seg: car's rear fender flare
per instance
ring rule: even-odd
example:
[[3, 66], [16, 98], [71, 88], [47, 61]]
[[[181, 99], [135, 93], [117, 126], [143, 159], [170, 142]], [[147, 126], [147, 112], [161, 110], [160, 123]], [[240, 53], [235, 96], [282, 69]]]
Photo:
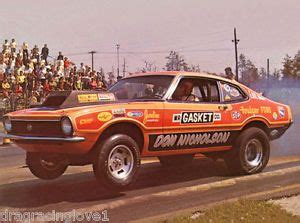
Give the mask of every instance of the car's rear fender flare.
[[256, 127], [262, 129], [269, 137], [270, 129], [271, 127], [269, 122], [265, 119], [261, 117], [256, 117], [248, 120], [247, 121], [243, 126], [240, 132], [240, 134], [245, 130], [251, 127]]

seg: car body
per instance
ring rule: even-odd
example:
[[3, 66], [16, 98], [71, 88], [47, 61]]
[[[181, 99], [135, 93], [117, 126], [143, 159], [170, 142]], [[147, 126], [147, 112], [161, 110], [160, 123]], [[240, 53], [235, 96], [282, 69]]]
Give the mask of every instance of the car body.
[[[269, 148], [264, 151], [264, 147], [269, 147], [269, 141], [280, 137], [292, 123], [292, 114], [289, 106], [267, 99], [260, 94], [237, 82], [214, 75], [203, 73], [179, 72], [161, 72], [136, 74], [122, 79], [111, 88], [109, 92], [81, 91], [53, 92], [40, 107], [17, 111], [8, 114], [3, 118], [9, 138], [31, 155], [44, 154], [48, 156], [63, 157], [64, 162], [68, 165], [76, 165], [93, 164], [97, 163], [102, 149], [110, 139], [113, 146], [114, 140], [113, 135], [125, 135], [134, 141], [123, 148], [128, 157], [110, 158], [115, 154], [106, 154], [106, 159], [114, 159], [115, 166], [122, 165], [120, 160], [130, 159], [138, 164], [129, 167], [130, 172], [134, 168], [139, 168], [140, 157], [158, 156], [162, 163], [171, 164], [171, 161], [183, 163], [191, 156], [198, 153], [224, 158], [228, 166], [235, 163], [232, 169], [236, 169], [236, 165], [240, 166], [241, 172], [249, 174], [261, 171], [268, 161]], [[193, 83], [193, 100], [178, 100], [173, 98], [176, 90], [182, 82], [187, 80]], [[242, 168], [238, 161], [233, 161], [239, 154], [241, 145], [245, 147], [243, 154], [249, 154], [248, 166], [254, 164], [255, 168]], [[121, 188], [126, 185], [118, 181], [127, 180], [128, 175], [107, 184]], [[252, 136], [258, 140], [246, 139], [245, 132], [249, 128], [253, 130], [246, 134]], [[108, 176], [103, 176], [99, 173], [101, 180], [107, 181]], [[243, 144], [253, 140], [248, 146], [248, 150]], [[133, 152], [130, 147], [137, 147]], [[128, 181], [132, 182], [134, 177]], [[119, 154], [123, 155], [120, 149]], [[27, 161], [31, 160], [30, 155]]]

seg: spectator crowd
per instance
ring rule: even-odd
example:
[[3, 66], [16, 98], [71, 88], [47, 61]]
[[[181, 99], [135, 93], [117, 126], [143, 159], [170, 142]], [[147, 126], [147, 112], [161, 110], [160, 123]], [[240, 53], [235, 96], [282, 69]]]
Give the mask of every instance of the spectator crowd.
[[93, 70], [88, 66], [81, 63], [78, 67], [60, 52], [54, 58], [49, 55], [50, 51], [46, 43], [41, 50], [36, 44], [32, 49], [25, 41], [19, 46], [14, 38], [11, 41], [5, 40], [2, 46], [2, 52], [0, 52], [0, 89], [4, 98], [9, 97], [10, 93], [14, 93], [27, 96], [28, 98], [35, 96], [38, 101], [46, 97], [51, 91], [58, 90], [100, 90], [108, 88], [105, 80], [103, 72], [97, 72]]

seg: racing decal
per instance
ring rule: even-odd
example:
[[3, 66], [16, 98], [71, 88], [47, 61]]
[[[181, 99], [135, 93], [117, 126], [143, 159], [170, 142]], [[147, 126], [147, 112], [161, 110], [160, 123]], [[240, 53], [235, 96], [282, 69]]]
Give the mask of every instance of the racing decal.
[[143, 116], [143, 112], [137, 111], [130, 111], [132, 112], [128, 112], [127, 115], [129, 117], [135, 118], [142, 117]]
[[274, 120], [277, 120], [278, 116], [276, 112], [273, 112], [273, 116]]
[[248, 91], [249, 93], [250, 98], [255, 99], [262, 100], [266, 100], [266, 99], [263, 95], [262, 97], [262, 93], [257, 93], [252, 91]]
[[182, 112], [181, 117], [181, 124], [201, 123], [212, 123], [213, 121], [213, 112]]
[[231, 100], [231, 97], [228, 95], [226, 95], [224, 99], [227, 101]]
[[232, 119], [236, 120], [240, 119], [241, 115], [240, 112], [236, 111], [233, 111], [231, 115], [232, 115]]
[[260, 108], [260, 112], [264, 114], [271, 114], [272, 112], [271, 108], [268, 106], [261, 106]]
[[196, 124], [203, 123], [211, 123], [214, 121], [221, 121], [221, 113], [205, 112], [183, 112], [180, 114], [173, 114], [172, 122], [174, 123], [189, 124], [198, 123]]
[[114, 94], [110, 93], [100, 93], [102, 94], [98, 94], [98, 100], [101, 101], [115, 101], [115, 97]]
[[93, 122], [93, 118], [81, 118], [83, 119], [79, 119], [79, 124], [82, 125], [91, 124]]
[[104, 122], [111, 120], [113, 116], [110, 112], [102, 112], [98, 114], [97, 117], [99, 121]]
[[231, 91], [231, 87], [227, 84], [224, 84], [223, 87], [226, 92], [230, 92]]
[[151, 112], [150, 112], [146, 109], [144, 112], [144, 118], [143, 123], [146, 124], [148, 122], [158, 122], [160, 118], [160, 114], [155, 112], [154, 110]]
[[176, 122], [180, 123], [181, 121], [181, 114], [173, 114], [173, 117], [172, 122], [176, 123]]
[[240, 109], [240, 110], [242, 114], [246, 114], [246, 115], [248, 114], [253, 115], [262, 113], [260, 114], [271, 114], [272, 112], [271, 108], [268, 106], [261, 106], [258, 108], [254, 108], [250, 106], [248, 107], [241, 106]]
[[210, 123], [214, 121], [214, 118], [216, 118], [216, 120], [220, 120], [221, 118], [221, 114], [216, 112], [215, 117], [213, 112], [183, 112], [180, 114], [174, 114], [173, 117], [172, 121], [174, 122], [178, 122], [182, 124], [201, 123]]
[[149, 138], [149, 151], [155, 151], [170, 150], [183, 149], [202, 148], [220, 146], [231, 145], [233, 140], [236, 135], [236, 132], [230, 131], [220, 131], [218, 132], [207, 132], [185, 133], [170, 134], [150, 135]]
[[259, 114], [259, 108], [253, 108], [250, 106], [246, 108], [243, 106], [242, 107], [241, 105], [240, 110], [242, 114], [247, 114], [245, 115], [249, 114], [251, 115], [255, 114]]
[[236, 89], [235, 88], [231, 88], [230, 93], [230, 94], [232, 97], [236, 97], [240, 96], [240, 92]]
[[99, 101], [98, 96], [97, 94], [81, 94], [77, 95], [78, 102], [81, 103], [97, 102]]
[[285, 116], [285, 109], [282, 107], [278, 107], [278, 111], [280, 118], [284, 118]]
[[257, 96], [258, 99], [261, 100], [266, 100], [266, 99], [263, 95], [262, 97], [262, 93], [258, 93]]
[[221, 113], [214, 113], [214, 119], [213, 117], [214, 121], [221, 121], [222, 119]]
[[123, 108], [120, 108], [116, 109], [112, 109], [112, 113], [114, 117], [124, 117], [126, 112], [127, 111]]

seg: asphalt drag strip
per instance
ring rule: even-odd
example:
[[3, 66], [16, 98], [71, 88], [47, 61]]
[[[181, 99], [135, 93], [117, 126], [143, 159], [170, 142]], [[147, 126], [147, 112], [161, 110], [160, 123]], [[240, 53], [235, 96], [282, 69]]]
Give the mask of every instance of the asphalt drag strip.
[[292, 188], [294, 192], [300, 191], [300, 187], [294, 186], [300, 183], [300, 157], [284, 157], [272, 159], [263, 173], [253, 175], [234, 177], [229, 174], [223, 162], [214, 162], [209, 159], [195, 160], [192, 166], [179, 168], [164, 168], [154, 159], [146, 159], [143, 163], [139, 179], [132, 189], [119, 193], [109, 192], [97, 184], [89, 166], [81, 167], [70, 167], [65, 175], [53, 181], [45, 181], [37, 179], [29, 172], [28, 168], [14, 167], [0, 168], [0, 210], [40, 211], [44, 212], [54, 210], [61, 212], [67, 212], [74, 209], [78, 212], [85, 212], [107, 210], [112, 222], [137, 220], [150, 218], [190, 208], [230, 199], [237, 198], [252, 194], [264, 194], [268, 191], [280, 190], [282, 188]]

